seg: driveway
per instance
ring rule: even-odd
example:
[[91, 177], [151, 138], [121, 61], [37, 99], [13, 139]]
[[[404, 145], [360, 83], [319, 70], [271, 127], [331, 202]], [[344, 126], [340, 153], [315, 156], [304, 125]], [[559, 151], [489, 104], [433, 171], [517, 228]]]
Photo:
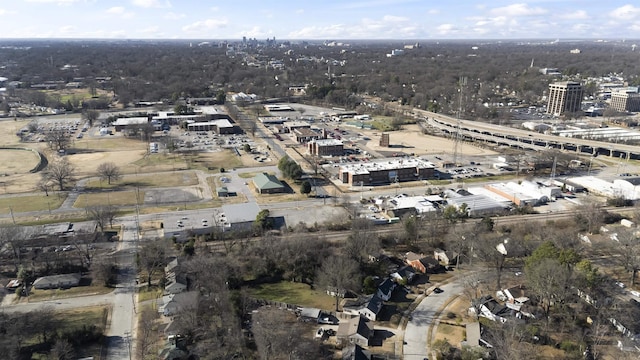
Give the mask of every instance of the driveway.
[[464, 287], [458, 282], [454, 282], [440, 286], [443, 292], [439, 294], [433, 293], [425, 297], [411, 314], [411, 317], [406, 326], [404, 335], [403, 360], [422, 360], [428, 357], [431, 351], [428, 347], [428, 333], [432, 325], [439, 315], [448, 300], [462, 293]]

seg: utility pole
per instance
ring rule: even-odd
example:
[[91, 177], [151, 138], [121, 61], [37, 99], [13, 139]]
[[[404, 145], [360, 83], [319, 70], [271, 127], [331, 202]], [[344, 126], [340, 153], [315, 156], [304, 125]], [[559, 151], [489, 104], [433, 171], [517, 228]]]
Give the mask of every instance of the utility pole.
[[460, 77], [459, 82], [459, 104], [457, 114], [457, 120], [455, 133], [454, 144], [454, 149], [453, 160], [454, 166], [458, 166], [458, 155], [461, 137], [460, 128], [461, 122], [462, 106], [463, 90], [463, 86], [466, 86], [467, 81], [467, 77]]

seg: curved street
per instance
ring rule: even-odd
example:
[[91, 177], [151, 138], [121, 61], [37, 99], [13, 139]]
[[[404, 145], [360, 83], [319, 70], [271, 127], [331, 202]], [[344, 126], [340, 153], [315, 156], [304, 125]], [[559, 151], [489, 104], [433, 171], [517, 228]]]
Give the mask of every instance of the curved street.
[[462, 293], [463, 287], [460, 280], [457, 279], [449, 283], [438, 286], [444, 291], [439, 294], [432, 292], [422, 300], [411, 314], [404, 333], [403, 360], [422, 360], [426, 358], [436, 358], [431, 356], [431, 350], [429, 347], [429, 343], [432, 336], [429, 332], [437, 326], [437, 320], [444, 308], [452, 298], [457, 296]]

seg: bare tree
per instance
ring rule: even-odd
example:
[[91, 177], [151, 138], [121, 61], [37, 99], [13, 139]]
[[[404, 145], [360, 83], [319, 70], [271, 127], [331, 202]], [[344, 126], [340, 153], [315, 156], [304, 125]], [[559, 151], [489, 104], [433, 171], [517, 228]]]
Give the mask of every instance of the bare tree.
[[348, 237], [345, 246], [345, 254], [360, 264], [363, 264], [367, 259], [369, 255], [376, 255], [380, 250], [380, 241], [376, 232], [374, 231], [372, 222], [367, 219], [357, 218], [352, 221], [352, 226], [351, 233]]
[[157, 328], [155, 322], [159, 314], [150, 307], [143, 307], [141, 312], [136, 334], [137, 346], [136, 345], [137, 358], [144, 359], [151, 354], [154, 342]]
[[295, 315], [290, 312], [276, 308], [262, 307], [253, 315], [252, 330], [260, 359], [267, 360], [279, 360], [320, 358], [320, 346], [318, 342], [314, 342], [302, 336], [306, 330], [304, 325], [296, 320]]
[[58, 339], [53, 346], [50, 354], [52, 359], [59, 360], [70, 360], [75, 359], [75, 350], [73, 346], [70, 342], [65, 339]]
[[580, 208], [576, 214], [576, 223], [581, 226], [590, 234], [597, 230], [602, 224], [604, 216], [604, 212], [602, 209], [602, 204], [593, 200], [588, 201], [582, 206]]
[[99, 112], [96, 110], [88, 109], [90, 110], [85, 110], [82, 115], [82, 116], [88, 123], [90, 127], [93, 126], [94, 121], [98, 119], [99, 115]]
[[90, 218], [95, 221], [97, 226], [103, 233], [108, 224], [112, 228], [113, 221], [117, 215], [117, 211], [116, 207], [108, 205], [107, 206], [101, 205], [103, 206], [93, 206], [88, 208]]
[[115, 163], [111, 162], [106, 162], [100, 164], [97, 169], [97, 173], [101, 181], [107, 180], [108, 184], [111, 184], [111, 181], [118, 181], [121, 177], [121, 172], [119, 167]]
[[11, 252], [12, 257], [14, 265], [14, 269], [17, 274], [19, 267], [22, 263], [22, 254], [20, 250], [21, 246], [25, 242], [24, 235], [25, 235], [24, 228], [17, 226], [4, 224], [0, 226], [0, 249], [8, 248]]
[[71, 142], [71, 139], [69, 135], [65, 130], [61, 129], [53, 129], [46, 133], [45, 138], [51, 149], [55, 151], [66, 150], [69, 146]]
[[66, 158], [64, 158], [57, 161], [48, 164], [48, 165], [42, 173], [42, 181], [46, 183], [55, 183], [58, 187], [61, 192], [69, 185], [75, 181], [75, 169], [69, 162]]
[[540, 261], [529, 264], [525, 267], [525, 274], [528, 280], [528, 284], [539, 299], [539, 303], [547, 320], [548, 325], [551, 308], [554, 304], [561, 304], [569, 294], [570, 283], [571, 279], [571, 270], [556, 259], [545, 258]]
[[39, 182], [37, 184], [37, 188], [42, 191], [45, 192], [45, 196], [49, 196], [49, 191], [51, 191], [53, 187], [53, 185], [50, 180], [42, 178], [41, 178]]
[[635, 287], [637, 274], [640, 269], [640, 242], [633, 232], [629, 230], [622, 230], [618, 232], [617, 238], [620, 244], [616, 247], [616, 251], [620, 254], [619, 258], [625, 270], [631, 274], [631, 285]]
[[153, 275], [165, 265], [166, 253], [164, 244], [158, 240], [152, 240], [144, 243], [138, 254], [139, 265], [145, 270], [147, 277], [147, 284], [150, 288]]
[[316, 282], [319, 288], [326, 289], [328, 293], [336, 298], [336, 311], [339, 311], [339, 298], [344, 296], [347, 290], [358, 291], [361, 285], [358, 266], [356, 262], [344, 256], [329, 256], [323, 261], [322, 265], [318, 271], [316, 278]]

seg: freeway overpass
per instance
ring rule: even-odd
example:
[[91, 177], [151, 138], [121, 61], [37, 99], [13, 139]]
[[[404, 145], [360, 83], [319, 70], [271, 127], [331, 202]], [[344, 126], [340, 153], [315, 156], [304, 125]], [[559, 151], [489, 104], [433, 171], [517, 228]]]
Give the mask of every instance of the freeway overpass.
[[640, 147], [635, 145], [622, 144], [576, 138], [572, 138], [536, 133], [525, 130], [485, 123], [466, 120], [460, 120], [440, 114], [419, 110], [413, 112], [425, 116], [428, 125], [435, 127], [445, 133], [453, 134], [458, 133], [461, 139], [491, 143], [501, 146], [531, 150], [556, 149], [566, 151], [571, 151], [585, 155], [592, 156], [602, 155], [626, 159], [640, 159]]

